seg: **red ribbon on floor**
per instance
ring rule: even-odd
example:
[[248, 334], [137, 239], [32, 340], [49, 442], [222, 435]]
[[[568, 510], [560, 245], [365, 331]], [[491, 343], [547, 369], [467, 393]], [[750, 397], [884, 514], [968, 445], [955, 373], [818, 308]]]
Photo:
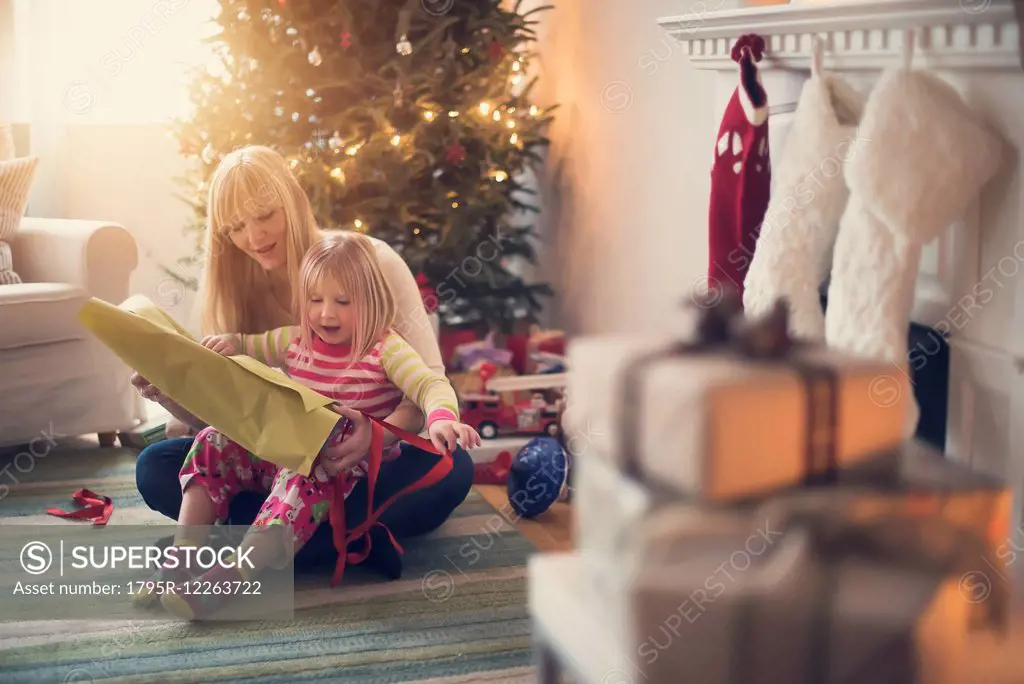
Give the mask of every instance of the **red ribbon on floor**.
[[[343, 575], [347, 564], [357, 564], [363, 562], [369, 555], [371, 548], [370, 529], [377, 525], [383, 527], [399, 553], [405, 553], [385, 524], [379, 521], [380, 515], [397, 499], [409, 493], [434, 485], [446, 477], [452, 471], [453, 461], [450, 452], [442, 453], [428, 440], [364, 413], [371, 423], [371, 437], [367, 481], [367, 513], [365, 521], [352, 530], [347, 530], [345, 518], [345, 497], [341, 487], [336, 488], [329, 514], [334, 544], [339, 553], [337, 564], [330, 585], [335, 587]], [[437, 463], [421, 478], [394, 494], [374, 509], [375, 489], [383, 457], [383, 432], [385, 428], [399, 438], [427, 452], [441, 456]], [[359, 552], [347, 552], [349, 543], [361, 538], [365, 541], [365, 547]]]
[[57, 517], [70, 519], [91, 520], [95, 526], [103, 526], [109, 521], [114, 508], [112, 498], [97, 494], [88, 489], [83, 488], [75, 492], [72, 497], [75, 503], [83, 508], [70, 512], [55, 508], [48, 508], [46, 512]]
[[509, 451], [501, 451], [492, 463], [478, 463], [474, 464], [474, 475], [473, 484], [487, 484], [502, 485], [507, 484], [513, 457]]

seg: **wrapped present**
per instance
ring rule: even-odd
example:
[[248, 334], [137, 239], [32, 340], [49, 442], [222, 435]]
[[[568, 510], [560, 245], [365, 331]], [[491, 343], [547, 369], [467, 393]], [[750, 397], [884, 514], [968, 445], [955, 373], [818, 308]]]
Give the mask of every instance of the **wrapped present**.
[[[448, 377], [457, 394], [461, 397], [473, 394], [487, 393], [486, 382], [490, 379], [496, 377], [506, 377], [516, 375], [515, 371], [507, 366], [496, 366], [492, 364], [481, 364], [478, 368], [472, 371], [454, 372], [449, 372]], [[500, 393], [506, 401], [513, 401], [514, 393]]]
[[[1006, 613], [1005, 599], [1009, 594], [1007, 548], [1010, 531], [1012, 495], [1003, 481], [949, 460], [929, 446], [919, 442], [907, 442], [896, 453], [896, 467], [873, 471], [855, 469], [841, 473], [832, 487], [786, 489], [765, 498], [723, 508], [701, 506], [666, 495], [622, 474], [610, 461], [598, 458], [581, 458], [576, 466], [574, 531], [589, 586], [596, 596], [605, 596], [636, 568], [631, 556], [642, 558], [645, 552], [637, 553], [633, 539], [647, 528], [660, 509], [669, 508], [678, 528], [688, 524], [695, 530], [713, 527], [723, 513], [730, 521], [743, 520], [749, 527], [778, 516], [771, 510], [829, 510], [855, 523], [889, 516], [893, 518], [914, 517], [937, 520], [976, 536], [986, 544], [987, 556], [978, 558], [963, 589], [973, 625], [991, 623], [992, 616]], [[635, 549], [632, 555], [624, 552], [629, 548]]]
[[687, 508], [680, 512], [664, 507], [632, 536], [625, 552], [633, 567], [610, 602], [618, 604], [623, 626], [618, 637], [625, 652], [636, 654], [645, 682], [679, 684], [713, 682], [760, 684], [893, 682], [927, 684], [958, 684], [963, 681], [965, 650], [970, 603], [962, 595], [961, 578], [989, 554], [984, 541], [939, 519], [886, 515], [853, 521], [834, 508], [809, 512], [793, 509], [753, 525], [740, 514], [718, 509], [701, 521]]
[[[560, 330], [550, 330], [542, 329], [538, 324], [531, 324], [526, 334], [510, 335], [506, 341], [507, 348], [513, 352], [512, 366], [519, 372], [523, 374], [534, 374], [544, 372], [543, 366], [551, 362], [556, 356], [565, 358], [567, 344], [564, 332]], [[547, 372], [563, 372], [559, 370], [551, 370]]]
[[497, 346], [494, 332], [487, 334], [486, 339], [467, 342], [456, 346], [450, 361], [450, 368], [455, 371], [476, 371], [482, 363], [490, 363], [499, 367], [511, 367], [513, 356], [512, 351]]
[[247, 356], [223, 356], [204, 347], [148, 298], [137, 294], [117, 306], [95, 298], [88, 299], [78, 312], [78, 320], [107, 347], [179, 405], [262, 459], [296, 472], [309, 474], [319, 452], [339, 422], [339, 415], [331, 409], [332, 400]]
[[841, 469], [876, 463], [901, 442], [911, 388], [906, 374], [893, 364], [857, 357], [821, 346], [790, 342], [784, 304], [762, 321], [747, 322], [728, 300], [700, 311], [696, 337], [691, 342], [655, 341], [635, 337], [617, 338], [594, 337], [577, 340], [570, 346], [566, 430], [594, 433], [595, 453], [614, 462], [626, 475], [698, 500], [733, 500], [759, 496], [783, 487], [832, 481]]

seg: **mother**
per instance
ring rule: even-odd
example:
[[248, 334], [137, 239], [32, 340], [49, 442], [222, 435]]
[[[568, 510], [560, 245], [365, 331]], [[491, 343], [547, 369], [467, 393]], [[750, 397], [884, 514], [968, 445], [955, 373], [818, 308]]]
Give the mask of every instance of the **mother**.
[[[206, 240], [207, 264], [199, 302], [203, 335], [232, 332], [257, 333], [298, 322], [294, 300], [300, 263], [305, 252], [320, 234], [307, 196], [280, 155], [267, 147], [249, 146], [226, 155], [213, 175], [210, 186]], [[146, 447], [138, 457], [136, 473], [138, 491], [152, 509], [177, 520], [182, 496], [177, 476], [194, 437], [205, 425], [136, 374], [131, 381], [145, 398], [159, 402], [174, 416], [167, 431], [190, 436], [170, 439]], [[456, 448], [451, 473], [440, 482], [397, 499], [380, 517], [397, 539], [422, 535], [439, 527], [467, 495], [472, 481], [473, 465], [466, 450]], [[411, 271], [397, 253], [385, 243], [373, 238], [382, 271], [396, 298], [398, 313], [395, 328], [434, 370], [444, 373], [440, 350]], [[382, 465], [374, 497], [380, 501], [425, 475], [439, 457], [402, 442], [399, 457]], [[328, 522], [323, 524], [296, 557], [297, 567], [333, 566], [337, 556]], [[385, 531], [374, 527], [373, 550], [366, 563], [394, 579], [401, 571]], [[267, 494], [247, 492], [235, 498], [230, 508], [229, 524], [249, 526]], [[364, 416], [344, 443], [343, 462], [356, 463], [368, 452], [370, 437], [370, 423]], [[424, 415], [408, 398], [385, 420], [412, 433], [423, 429]], [[366, 483], [364, 479], [346, 501], [346, 520], [354, 526], [366, 518]]]

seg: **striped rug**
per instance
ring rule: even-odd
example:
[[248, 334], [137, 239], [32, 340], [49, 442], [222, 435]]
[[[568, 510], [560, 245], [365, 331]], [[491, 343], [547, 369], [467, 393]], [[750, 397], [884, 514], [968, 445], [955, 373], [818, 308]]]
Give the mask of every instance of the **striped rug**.
[[[40, 684], [52, 682], [268, 682], [340, 681], [349, 682], [534, 682], [526, 595], [525, 562], [533, 546], [474, 491], [443, 527], [431, 535], [405, 544], [404, 579], [386, 583], [357, 567], [348, 572], [343, 585], [332, 591], [328, 577], [299, 575], [296, 579], [296, 614], [292, 622], [192, 623], [157, 621], [43, 621], [0, 624], [0, 682]], [[133, 449], [61, 448], [32, 463], [31, 472], [17, 474], [22, 482], [0, 500], [0, 524], [89, 525], [66, 521], [44, 514], [47, 507], [71, 508], [70, 494], [82, 486], [114, 498], [116, 508], [110, 524], [165, 524], [169, 521], [145, 507], [135, 488]], [[0, 467], [10, 462], [10, 455], [0, 455]]]

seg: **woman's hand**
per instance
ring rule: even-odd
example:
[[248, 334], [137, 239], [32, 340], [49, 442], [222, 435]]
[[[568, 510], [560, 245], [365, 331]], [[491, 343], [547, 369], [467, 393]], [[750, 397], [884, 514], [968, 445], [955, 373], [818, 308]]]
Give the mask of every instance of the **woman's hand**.
[[169, 438], [189, 436], [190, 431], [198, 431], [204, 428], [205, 424], [163, 393], [135, 371], [129, 380], [142, 397], [160, 404], [173, 418], [167, 422], [166, 434]]
[[140, 373], [134, 372], [129, 380], [143, 398], [154, 402], [161, 403], [166, 399], [160, 390], [139, 374]]
[[475, 429], [466, 424], [450, 420], [439, 420], [432, 423], [428, 428], [428, 434], [434, 446], [441, 451], [453, 451], [459, 443], [463, 448], [468, 449], [481, 445], [481, 438]]
[[241, 346], [240, 341], [237, 335], [229, 334], [223, 334], [219, 335], [212, 335], [204, 337], [200, 342], [202, 346], [207, 348], [222, 355], [229, 356], [236, 355], [241, 353]]
[[351, 421], [351, 429], [339, 445], [325, 447], [321, 452], [323, 456], [319, 461], [330, 476], [349, 469], [359, 463], [367, 457], [370, 445], [372, 431], [370, 420], [361, 412], [347, 408], [332, 405], [331, 409]]

